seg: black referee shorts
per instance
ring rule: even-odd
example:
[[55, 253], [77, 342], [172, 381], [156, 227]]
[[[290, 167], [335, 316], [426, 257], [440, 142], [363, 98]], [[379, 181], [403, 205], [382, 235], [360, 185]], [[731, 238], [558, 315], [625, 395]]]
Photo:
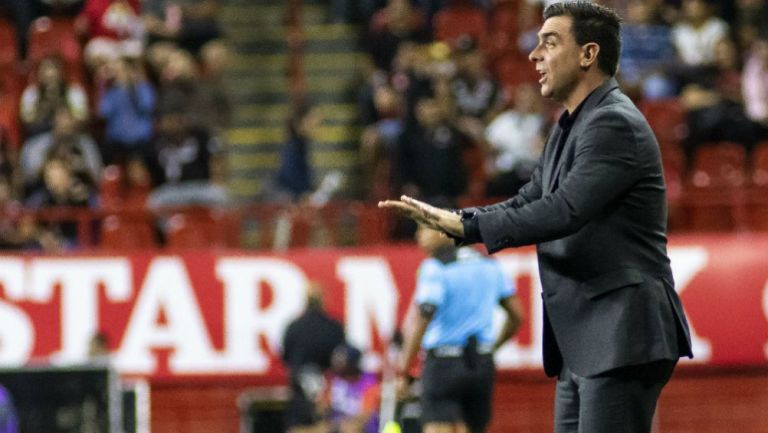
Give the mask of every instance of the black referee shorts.
[[495, 370], [492, 354], [477, 354], [471, 367], [464, 357], [440, 357], [428, 353], [422, 374], [423, 391], [422, 398], [422, 423], [439, 422], [464, 422], [471, 432], [483, 432], [489, 423], [491, 416], [492, 398]]

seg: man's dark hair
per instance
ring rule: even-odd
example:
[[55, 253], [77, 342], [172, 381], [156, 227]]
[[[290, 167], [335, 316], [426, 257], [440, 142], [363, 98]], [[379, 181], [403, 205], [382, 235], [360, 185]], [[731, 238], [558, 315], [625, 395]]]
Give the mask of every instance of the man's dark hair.
[[621, 19], [614, 10], [592, 2], [580, 0], [576, 1], [555, 3], [547, 7], [543, 13], [544, 20], [557, 16], [568, 16], [572, 18], [572, 33], [577, 44], [582, 45], [593, 42], [599, 45], [600, 49], [598, 56], [598, 67], [609, 76], [614, 76], [617, 72], [619, 57], [621, 49], [621, 40], [620, 31]]

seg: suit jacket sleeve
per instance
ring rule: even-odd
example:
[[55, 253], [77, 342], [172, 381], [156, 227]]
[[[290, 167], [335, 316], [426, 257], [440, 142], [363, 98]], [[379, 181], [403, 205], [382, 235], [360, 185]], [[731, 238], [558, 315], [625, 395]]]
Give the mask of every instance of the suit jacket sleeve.
[[615, 199], [636, 182], [639, 174], [636, 141], [633, 129], [628, 119], [609, 110], [595, 110], [579, 137], [574, 137], [575, 153], [572, 166], [555, 191], [542, 196], [540, 179], [538, 189], [539, 199], [527, 201], [533, 195], [530, 189], [523, 195], [480, 212], [477, 217], [483, 241], [490, 253], [504, 248], [539, 243], [562, 238], [577, 231], [603, 210], [605, 206]]

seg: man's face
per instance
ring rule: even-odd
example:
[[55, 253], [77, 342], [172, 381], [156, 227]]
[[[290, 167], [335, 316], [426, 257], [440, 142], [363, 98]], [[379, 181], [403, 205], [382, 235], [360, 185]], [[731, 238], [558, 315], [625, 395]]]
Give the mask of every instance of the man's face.
[[577, 45], [572, 33], [572, 18], [567, 16], [557, 16], [546, 19], [538, 35], [540, 41], [529, 55], [529, 59], [535, 63], [536, 70], [540, 75], [541, 95], [563, 103], [575, 88], [580, 78], [581, 47]]

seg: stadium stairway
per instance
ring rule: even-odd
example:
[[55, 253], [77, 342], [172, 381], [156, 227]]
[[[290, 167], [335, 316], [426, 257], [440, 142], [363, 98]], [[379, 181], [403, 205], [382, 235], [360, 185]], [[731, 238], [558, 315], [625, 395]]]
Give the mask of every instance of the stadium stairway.
[[287, 30], [285, 24], [286, 6], [284, 1], [254, 0], [227, 0], [219, 19], [233, 50], [233, 61], [224, 78], [233, 107], [233, 120], [227, 135], [228, 147], [228, 162], [231, 194], [239, 202], [249, 201], [256, 196], [263, 182], [279, 164], [279, 149], [284, 139], [283, 123], [288, 114], [289, 100], [289, 82], [288, 71], [289, 49], [286, 39]]
[[[316, 144], [310, 151], [311, 163], [315, 170], [315, 181], [318, 186], [327, 173], [338, 171], [344, 176], [340, 195], [347, 197], [357, 197], [361, 190], [357, 153], [360, 128], [356, 103], [364, 56], [359, 48], [358, 30], [353, 26], [329, 23], [328, 6], [315, 0], [301, 2], [298, 18], [298, 32], [294, 34], [287, 18], [289, 3], [283, 0], [228, 0], [220, 19], [235, 52], [233, 64], [227, 73], [226, 80], [233, 102], [233, 122], [228, 134], [229, 149], [230, 191], [237, 202], [249, 202], [258, 196], [264, 184], [274, 173], [280, 163], [280, 149], [286, 138], [285, 126], [294, 89], [302, 92], [309, 103], [320, 107], [325, 119]], [[295, 46], [289, 43], [289, 34], [303, 42]], [[299, 64], [292, 63], [292, 51], [298, 54]]]

